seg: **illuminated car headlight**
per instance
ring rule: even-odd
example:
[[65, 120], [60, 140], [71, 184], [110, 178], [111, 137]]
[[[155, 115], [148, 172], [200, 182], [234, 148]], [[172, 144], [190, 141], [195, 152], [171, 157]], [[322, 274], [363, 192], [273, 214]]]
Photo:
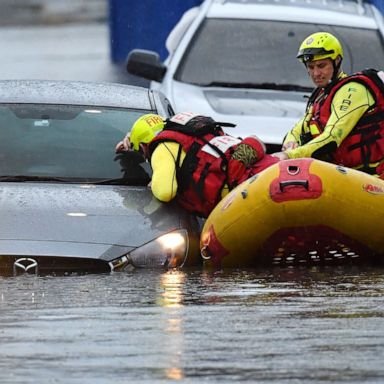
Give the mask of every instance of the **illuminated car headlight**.
[[112, 270], [121, 270], [130, 265], [137, 268], [175, 268], [180, 267], [184, 264], [188, 251], [189, 245], [188, 234], [186, 230], [182, 229], [165, 234], [146, 244], [134, 250], [120, 258], [109, 263]]

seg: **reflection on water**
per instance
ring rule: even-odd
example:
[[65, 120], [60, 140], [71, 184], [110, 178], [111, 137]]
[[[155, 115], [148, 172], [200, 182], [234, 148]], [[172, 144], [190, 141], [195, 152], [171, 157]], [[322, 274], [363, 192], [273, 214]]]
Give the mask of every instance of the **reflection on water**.
[[168, 367], [165, 368], [165, 377], [169, 379], [178, 380], [184, 378], [184, 373], [182, 367], [181, 357], [183, 353], [183, 318], [182, 314], [183, 296], [183, 290], [185, 279], [185, 273], [177, 271], [161, 274], [160, 287], [164, 291], [160, 294], [158, 304], [168, 309], [163, 329], [167, 336], [164, 341], [164, 354], [168, 356]]
[[221, 271], [216, 273], [198, 270], [175, 271], [163, 273], [159, 271], [141, 271], [90, 276], [52, 277], [19, 276], [15, 278], [0, 278], [0, 383], [74, 383], [184, 382], [333, 383], [337, 382], [380, 383], [384, 381], [384, 369], [382, 365], [384, 353], [383, 300], [384, 286], [383, 269], [342, 268], [325, 269], [294, 269]]

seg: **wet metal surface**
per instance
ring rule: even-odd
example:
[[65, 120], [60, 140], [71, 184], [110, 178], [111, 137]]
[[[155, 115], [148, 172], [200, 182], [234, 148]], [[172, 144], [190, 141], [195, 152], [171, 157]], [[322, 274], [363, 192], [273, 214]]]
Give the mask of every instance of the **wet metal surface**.
[[129, 75], [126, 71], [124, 63], [118, 64], [112, 64], [110, 57], [110, 37], [107, 22], [91, 22], [85, 24], [81, 23], [50, 26], [35, 26], [1, 27], [0, 49], [3, 53], [0, 65], [0, 79], [35, 79], [58, 80], [75, 80], [92, 81], [115, 82], [128, 84], [148, 86], [148, 81]]
[[383, 269], [344, 268], [339, 267], [324, 270], [310, 269], [227, 271], [214, 274], [199, 269], [180, 272], [140, 271], [102, 275], [51, 277], [20, 276], [15, 278], [0, 278], [0, 383], [62, 383], [194, 382], [320, 383], [382, 383], [384, 379], [383, 359], [384, 355], [383, 297], [384, 289]]

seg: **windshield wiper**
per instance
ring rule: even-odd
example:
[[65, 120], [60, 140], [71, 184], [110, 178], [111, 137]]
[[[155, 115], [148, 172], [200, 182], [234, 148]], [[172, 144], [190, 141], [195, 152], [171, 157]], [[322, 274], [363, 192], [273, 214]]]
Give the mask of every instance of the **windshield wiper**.
[[141, 186], [147, 186], [150, 180], [149, 176], [148, 179], [138, 178], [118, 178], [104, 179], [91, 182], [90, 183], [90, 184], [101, 185], [120, 185]]
[[198, 84], [199, 86], [203, 86], [210, 87], [217, 86], [231, 88], [242, 88], [265, 89], [274, 90], [293, 91], [312, 92], [314, 88], [310, 87], [302, 86], [294, 84], [286, 84], [270, 83], [266, 82], [262, 83], [254, 83], [248, 82], [244, 83], [238, 82], [224, 82], [214, 81], [207, 84]]
[[0, 176], [0, 182], [77, 182], [80, 180], [76, 178], [63, 178], [59, 177], [43, 176], [38, 176], [18, 175], [2, 175], [4, 176]]
[[93, 178], [60, 177], [40, 176], [14, 175], [4, 175], [0, 177], [0, 182], [50, 182], [73, 183], [87, 184], [102, 185], [121, 185], [142, 186], [146, 186], [149, 182], [151, 178], [146, 179], [140, 178], [111, 178], [107, 179]]

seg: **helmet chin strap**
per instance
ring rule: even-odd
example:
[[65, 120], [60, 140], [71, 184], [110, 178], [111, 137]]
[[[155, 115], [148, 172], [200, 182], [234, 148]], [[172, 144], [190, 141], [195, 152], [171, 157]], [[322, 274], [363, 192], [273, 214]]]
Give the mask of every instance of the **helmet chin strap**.
[[330, 83], [332, 83], [338, 80], [338, 77], [341, 65], [342, 60], [340, 58], [339, 61], [336, 65], [336, 60], [338, 59], [336, 59], [332, 61], [333, 67], [333, 73], [332, 77], [330, 81]]

